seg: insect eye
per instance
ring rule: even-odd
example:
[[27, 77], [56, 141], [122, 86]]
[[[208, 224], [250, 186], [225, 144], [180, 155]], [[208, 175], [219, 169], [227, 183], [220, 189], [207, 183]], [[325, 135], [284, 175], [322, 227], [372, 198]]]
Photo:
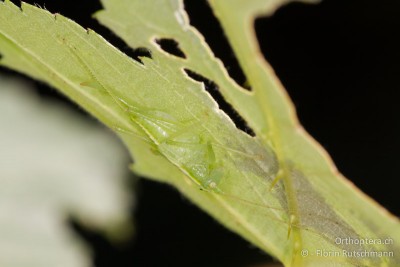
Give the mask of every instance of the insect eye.
[[207, 185], [212, 189], [213, 189], [217, 187], [217, 184], [213, 181], [212, 181]]
[[208, 169], [203, 165], [193, 165], [191, 169], [195, 173], [197, 177], [206, 177], [208, 174]]

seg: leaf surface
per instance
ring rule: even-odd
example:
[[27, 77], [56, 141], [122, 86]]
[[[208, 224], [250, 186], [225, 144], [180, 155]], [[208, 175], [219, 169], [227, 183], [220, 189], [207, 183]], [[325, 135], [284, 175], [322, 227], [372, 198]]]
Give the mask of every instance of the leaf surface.
[[[97, 13], [96, 17], [133, 47], [151, 51], [151, 58], [141, 57], [142, 64], [125, 56], [92, 31], [87, 32], [70, 20], [24, 4], [21, 11], [7, 1], [0, 8], [0, 51], [4, 56], [2, 64], [46, 81], [61, 90], [110, 127], [114, 128], [127, 144], [135, 160], [133, 168], [135, 172], [173, 185], [225, 225], [276, 257], [288, 266], [315, 265], [329, 263], [338, 266], [388, 266], [399, 261], [399, 256], [378, 258], [319, 257], [315, 254], [318, 249], [340, 253], [344, 250], [361, 252], [365, 250], [382, 251], [399, 251], [398, 242], [391, 245], [372, 245], [336, 244], [336, 238], [371, 238], [400, 240], [399, 222], [388, 214], [347, 182], [339, 175], [327, 155], [299, 126], [291, 103], [270, 68], [261, 56], [251, 27], [255, 16], [273, 12], [283, 1], [210, 1], [230, 40], [252, 88], [251, 93], [235, 83], [228, 75], [221, 62], [216, 59], [200, 34], [190, 26], [181, 1], [176, 0], [158, 1], [103, 0], [104, 10]], [[257, 137], [252, 137], [236, 128], [231, 119], [221, 110], [202, 84], [193, 80], [188, 70], [213, 81], [225, 98], [255, 131]], [[175, 56], [163, 50], [159, 44], [161, 39], [171, 39], [176, 41], [184, 57]], [[301, 257], [302, 248], [311, 252], [308, 257]]]

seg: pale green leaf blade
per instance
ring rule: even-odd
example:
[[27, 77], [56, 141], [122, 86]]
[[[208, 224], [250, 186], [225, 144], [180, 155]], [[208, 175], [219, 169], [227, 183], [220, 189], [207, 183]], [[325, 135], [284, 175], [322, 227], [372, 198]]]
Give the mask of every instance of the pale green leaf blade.
[[[276, 90], [277, 84], [276, 79], [262, 68], [248, 70], [240, 57], [254, 56], [246, 60], [259, 64], [260, 57], [244, 52], [238, 56], [254, 89], [252, 93], [244, 91], [229, 78], [219, 62], [212, 55], [199, 34], [189, 27], [180, 1], [104, 1], [107, 10], [98, 14], [99, 19], [107, 24], [134, 47], [143, 46], [150, 48], [153, 53], [153, 60], [143, 58], [144, 66], [128, 60], [93, 33], [85, 34], [81, 28], [61, 17], [52, 22], [48, 13], [24, 6], [24, 18], [18, 10], [0, 24], [0, 32], [4, 35], [0, 50], [7, 53], [4, 64], [38, 77], [58, 87], [111, 127], [123, 128], [136, 134], [120, 133], [138, 162], [133, 166], [136, 171], [174, 184], [223, 223], [278, 258], [286, 264], [301, 264], [300, 248], [321, 248], [336, 252], [344, 248], [351, 249], [355, 246], [339, 246], [334, 243], [333, 236], [381, 238], [385, 233], [391, 233], [394, 239], [399, 240], [395, 234], [399, 224], [365, 201], [360, 201], [358, 194], [338, 180], [332, 182], [333, 187], [329, 189], [323, 184], [325, 177], [336, 177], [327, 158], [304, 138], [293, 121], [293, 110], [281, 91]], [[189, 68], [215, 81], [226, 98], [246, 120], [257, 134], [258, 138], [251, 138], [235, 129], [229, 119], [217, 109], [216, 105], [200, 87], [184, 76], [183, 68]], [[155, 43], [155, 38], [175, 38], [188, 58], [181, 59], [165, 54]], [[259, 12], [268, 13], [269, 7], [276, 8], [278, 1], [270, 1], [273, 5], [260, 5], [260, 1], [244, 6], [244, 1], [231, 1], [241, 9], [234, 6], [220, 8], [227, 12], [232, 9], [246, 13], [261, 8]], [[45, 40], [48, 47], [54, 49], [54, 53], [41, 53], [35, 45], [27, 42], [32, 22], [40, 29], [47, 29], [36, 33], [35, 38], [39, 35]], [[333, 196], [341, 195], [343, 190], [361, 214], [349, 214], [350, 209], [334, 202]], [[358, 265], [360, 261], [341, 257], [326, 259], [309, 257], [315, 265], [319, 260], [334, 262], [338, 265]], [[35, 68], [26, 69], [24, 63], [16, 64], [21, 54], [36, 64]], [[376, 226], [376, 230], [362, 221], [372, 218], [371, 224], [379, 220], [385, 221], [386, 229]], [[20, 36], [7, 28], [13, 21], [21, 24]], [[271, 182], [278, 174], [278, 166], [284, 178], [270, 191]], [[394, 246], [367, 246], [372, 249], [388, 251], [398, 249]], [[229, 21], [230, 29], [237, 25], [241, 30], [241, 21], [252, 22], [240, 19], [235, 22]], [[269, 102], [264, 102], [263, 88], [269, 88]], [[363, 264], [374, 266], [379, 262], [362, 259]], [[236, 34], [231, 40], [236, 51], [244, 48], [234, 44]], [[252, 32], [246, 27], [246, 34], [240, 36], [244, 40]], [[206, 174], [193, 171], [199, 166], [204, 169]], [[281, 139], [293, 141], [283, 147]], [[152, 139], [143, 142], [138, 136]], [[371, 215], [364, 217], [368, 209], [372, 210]], [[90, 88], [81, 85], [85, 84], [93, 84]], [[171, 10], [163, 14], [159, 10]], [[61, 61], [54, 60], [55, 54]], [[316, 171], [311, 176], [310, 170]]]
[[[268, 122], [268, 126], [261, 135], [268, 141], [272, 139], [276, 151], [280, 160], [282, 168], [287, 165], [286, 178], [282, 178], [287, 189], [288, 203], [292, 199], [296, 215], [299, 221], [307, 227], [315, 227], [320, 231], [325, 233], [328, 242], [334, 243], [335, 237], [340, 237], [345, 233], [344, 237], [353, 238], [376, 238], [382, 240], [388, 237], [393, 238], [393, 242], [387, 245], [355, 246], [347, 246], [339, 245], [339, 254], [344, 260], [344, 264], [368, 266], [397, 266], [400, 262], [400, 258], [395, 251], [399, 251], [400, 229], [399, 220], [393, 216], [343, 178], [338, 172], [327, 153], [306, 133], [299, 123], [293, 106], [282, 86], [276, 78], [271, 68], [261, 55], [253, 28], [254, 19], [263, 14], [272, 14], [276, 8], [274, 1], [263, 1], [257, 0], [245, 1], [235, 0], [228, 3], [220, 0], [211, 0], [210, 2], [223, 27], [254, 90], [255, 96], [258, 102], [259, 112], [263, 114], [264, 120]], [[294, 235], [301, 248], [314, 252], [323, 247], [321, 243], [310, 240], [301, 228]], [[341, 249], [349, 251], [359, 251], [394, 252], [394, 256], [388, 256], [378, 259], [373, 256], [364, 256], [357, 259], [346, 257]], [[299, 251], [295, 251], [293, 265], [308, 264], [320, 264], [325, 263], [329, 260], [315, 254], [304, 259]], [[339, 227], [322, 221], [317, 226], [307, 217], [307, 213], [312, 209], [317, 210], [329, 219], [340, 218]], [[352, 236], [348, 229], [353, 229], [357, 236]], [[329, 259], [337, 262], [334, 256]], [[298, 173], [304, 178], [299, 179]]]
[[129, 221], [130, 197], [125, 186], [125, 175], [126, 153], [110, 133], [73, 113], [61, 104], [42, 100], [31, 92], [29, 86], [0, 76], [0, 141], [0, 265], [12, 267], [53, 266], [83, 267], [91, 266], [90, 249], [68, 227], [67, 220], [70, 215], [88, 227], [103, 232], [113, 238], [126, 238], [131, 228]]
[[[260, 54], [252, 27], [254, 18], [260, 15], [271, 14], [281, 5], [291, 1], [210, 1], [225, 28], [253, 89], [252, 93], [243, 92], [226, 74], [218, 60], [216, 60], [200, 35], [188, 23], [187, 16], [183, 10], [182, 1], [127, 1], [103, 0], [104, 10], [97, 13], [96, 18], [115, 32], [133, 47], [145, 47], [153, 51], [154, 58], [161, 60], [168, 57], [170, 66], [177, 69], [188, 68], [216, 82], [227, 101], [234, 106], [266, 144], [272, 144], [279, 159], [290, 212], [297, 224], [302, 226], [292, 230], [292, 244], [286, 244], [287, 253], [284, 262], [296, 265], [333, 261], [346, 265], [363, 265], [374, 266], [378, 264], [389, 265], [399, 262], [398, 258], [389, 256], [382, 259], [367, 257], [360, 259], [350, 259], [343, 256], [342, 250], [355, 251], [365, 249], [361, 246], [343, 245], [335, 244], [335, 238], [374, 238], [383, 239], [390, 237], [398, 241], [400, 237], [399, 222], [342, 178], [325, 152], [306, 134], [297, 121], [293, 106], [273, 73]], [[155, 42], [159, 38], [170, 38], [176, 40], [186, 56], [185, 60], [166, 55]], [[314, 252], [319, 249], [340, 253], [342, 257], [308, 257], [304, 260], [300, 253], [303, 248]], [[397, 241], [392, 245], [367, 246], [364, 248], [372, 251], [393, 252], [399, 249]], [[312, 229], [316, 231], [311, 234], [305, 229]], [[161, 17], [160, 10], [166, 10]], [[320, 234], [316, 239], [315, 232]]]
[[[2, 64], [26, 73], [31, 73], [57, 87], [100, 119], [109, 126], [119, 131], [135, 157], [134, 169], [138, 172], [175, 184], [192, 199], [226, 225], [243, 235], [254, 243], [282, 259], [284, 253], [283, 244], [290, 244], [289, 240], [281, 239], [288, 231], [288, 214], [285, 208], [284, 192], [279, 190], [269, 193], [269, 186], [277, 171], [274, 153], [266, 146], [261, 146], [259, 141], [236, 129], [231, 120], [226, 116], [199, 83], [191, 80], [181, 72], [173, 68], [170, 61], [161, 58], [143, 59], [144, 66], [123, 55], [93, 32], [87, 32], [77, 25], [61, 16], [54, 16], [43, 10], [23, 4], [22, 11], [7, 1], [0, 5], [0, 51], [3, 55]], [[240, 200], [241, 190], [246, 190], [245, 201]], [[258, 208], [263, 212], [261, 216], [248, 207]], [[158, 177], [168, 170], [168, 177]], [[160, 165], [169, 169], [160, 171]]]

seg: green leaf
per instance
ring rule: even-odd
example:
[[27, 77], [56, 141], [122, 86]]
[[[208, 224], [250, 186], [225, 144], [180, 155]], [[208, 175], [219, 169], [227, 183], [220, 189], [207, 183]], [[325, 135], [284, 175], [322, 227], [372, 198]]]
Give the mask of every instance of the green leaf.
[[91, 266], [90, 249], [68, 228], [67, 219], [71, 216], [86, 226], [103, 232], [114, 238], [124, 238], [130, 230], [129, 219], [129, 197], [124, 185], [126, 156], [122, 148], [110, 134], [86, 119], [82, 119], [62, 105], [41, 99], [29, 91], [29, 86], [0, 76], [0, 204], [0, 265], [12, 267], [33, 266], [65, 266], [78, 267]]
[[[235, 83], [228, 75], [221, 62], [216, 59], [200, 34], [190, 26], [181, 1], [176, 0], [162, 1], [103, 0], [104, 9], [95, 16], [134, 48], [149, 49], [152, 58], [142, 57], [143, 65], [125, 56], [92, 31], [86, 31], [71, 21], [22, 3], [22, 11], [7, 1], [0, 8], [0, 51], [3, 55], [2, 64], [52, 84], [117, 132], [126, 143], [135, 161], [132, 169], [137, 173], [172, 184], [201, 207], [229, 228], [276, 257], [288, 266], [318, 266], [330, 264], [337, 266], [391, 266], [400, 262], [399, 255], [391, 257], [346, 257], [342, 251], [373, 251], [392, 252], [399, 250], [400, 230], [399, 222], [342, 178], [322, 148], [311, 139], [299, 125], [292, 105], [270, 68], [260, 55], [252, 27], [255, 16], [272, 13], [283, 1], [210, 1], [237, 55], [252, 88], [251, 93]], [[252, 137], [240, 131], [204, 89], [204, 85], [191, 79], [189, 74], [193, 72], [215, 82], [224, 97], [246, 121], [257, 135]], [[395, 241], [391, 244], [338, 244], [337, 239], [349, 238], [353, 240], [367, 238], [383, 240], [390, 237]], [[178, 57], [165, 52], [158, 43], [160, 39], [174, 39], [185, 57]], [[317, 256], [317, 249], [340, 254], [327, 257]], [[310, 252], [306, 258], [301, 255], [302, 249]]]

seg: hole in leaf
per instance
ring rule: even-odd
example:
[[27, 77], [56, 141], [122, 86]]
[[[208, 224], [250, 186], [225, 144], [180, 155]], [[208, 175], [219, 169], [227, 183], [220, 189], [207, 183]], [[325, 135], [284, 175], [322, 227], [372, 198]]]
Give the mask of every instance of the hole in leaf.
[[227, 114], [233, 121], [237, 128], [250, 135], [254, 137], [255, 135], [254, 131], [247, 125], [245, 121], [227, 101], [224, 98], [220, 92], [216, 83], [197, 73], [189, 69], [183, 69], [187, 75], [192, 79], [198, 82], [202, 82], [206, 91], [209, 92], [214, 99], [219, 105], [219, 108]]
[[248, 84], [248, 81], [231, 47], [218, 20], [214, 15], [206, 0], [191, 1], [185, 0], [185, 8], [189, 16], [191, 25], [201, 32], [216, 57], [222, 61], [228, 73], [233, 80], [244, 89], [251, 90], [251, 85]]
[[139, 47], [133, 50], [135, 51], [135, 52], [138, 57], [146, 57], [151, 59], [152, 57], [151, 51], [147, 48], [143, 47]]
[[161, 39], [155, 39], [155, 41], [159, 46], [162, 50], [168, 53], [177, 57], [184, 58], [185, 60], [186, 56], [179, 46], [179, 43], [173, 39], [163, 38], [159, 38]]
[[135, 60], [143, 64], [141, 57], [146, 57], [152, 59], [151, 49], [150, 51], [148, 48], [143, 47], [139, 47], [135, 49], [134, 48], [131, 55], [127, 54], [127, 55], [131, 57]]

